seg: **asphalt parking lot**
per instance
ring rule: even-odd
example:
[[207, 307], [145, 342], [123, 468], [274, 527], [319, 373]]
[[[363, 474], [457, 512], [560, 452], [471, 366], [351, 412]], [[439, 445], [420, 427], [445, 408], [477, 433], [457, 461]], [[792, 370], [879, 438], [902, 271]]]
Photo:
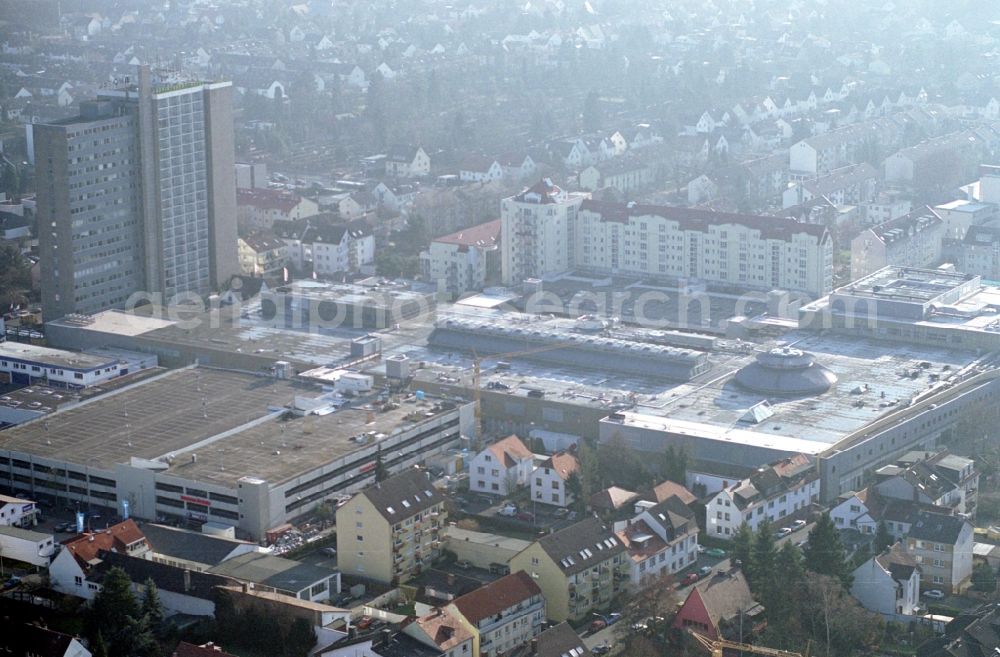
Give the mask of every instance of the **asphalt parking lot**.
[[514, 502], [518, 508], [518, 512], [513, 516], [500, 516], [499, 512], [511, 501], [498, 496], [491, 496], [481, 493], [466, 492], [454, 497], [463, 512], [469, 515], [488, 517], [501, 517], [516, 524], [523, 526], [526, 531], [536, 530], [557, 531], [573, 524], [576, 520], [575, 515], [569, 512], [563, 514], [559, 511], [559, 507], [536, 503]]

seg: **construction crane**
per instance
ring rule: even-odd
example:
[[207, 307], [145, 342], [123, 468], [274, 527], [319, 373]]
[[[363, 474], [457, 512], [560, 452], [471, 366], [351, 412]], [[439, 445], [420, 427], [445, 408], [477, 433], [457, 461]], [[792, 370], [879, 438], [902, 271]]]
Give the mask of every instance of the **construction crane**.
[[725, 650], [740, 651], [741, 654], [760, 655], [768, 657], [808, 657], [808, 648], [805, 656], [800, 653], [786, 651], [721, 639], [711, 639], [701, 634], [692, 631], [691, 634], [700, 645], [711, 651], [711, 657], [723, 657]]

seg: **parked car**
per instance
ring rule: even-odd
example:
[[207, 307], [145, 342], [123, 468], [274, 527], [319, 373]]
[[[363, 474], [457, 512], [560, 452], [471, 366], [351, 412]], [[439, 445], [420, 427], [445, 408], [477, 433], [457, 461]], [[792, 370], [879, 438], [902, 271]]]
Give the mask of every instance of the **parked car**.
[[322, 553], [327, 555], [330, 556], [335, 556], [337, 555], [337, 551], [335, 547], [325, 547], [322, 549]]
[[712, 567], [707, 565], [700, 568], [699, 568], [698, 572], [701, 577], [703, 577], [711, 573], [712, 571]]
[[612, 646], [609, 642], [605, 641], [604, 643], [593, 647], [590, 651], [595, 655], [603, 655], [608, 654], [611, 650]]
[[521, 521], [526, 522], [534, 522], [535, 518], [534, 514], [530, 512], [521, 512], [516, 514], [516, 518]]
[[5, 590], [9, 590], [17, 586], [21, 583], [20, 577], [12, 576], [3, 584], [2, 589]]
[[787, 527], [782, 527], [775, 533], [775, 537], [779, 539], [787, 536], [792, 533], [792, 529]]
[[373, 624], [374, 620], [371, 616], [363, 616], [354, 626], [359, 630], [365, 630], [369, 628]]
[[793, 525], [795, 529], [799, 529], [805, 526], [806, 526], [807, 522], [803, 519], [798, 519], [793, 522]]
[[638, 632], [643, 632], [648, 631], [651, 625], [662, 623], [665, 619], [661, 616], [654, 617], [648, 617], [635, 623], [631, 627], [632, 630]]
[[698, 554], [702, 554], [706, 552], [706, 547], [700, 544], [697, 547], [697, 552]]
[[467, 560], [459, 560], [455, 562], [455, 566], [462, 569], [468, 569], [472, 568], [472, 563]]
[[593, 614], [598, 617], [591, 623], [591, 631], [598, 631], [614, 624], [622, 619], [622, 614], [618, 612], [613, 612], [606, 615], [595, 613]]
[[560, 507], [554, 511], [554, 516], [561, 518], [567, 516], [570, 512], [568, 508]]
[[718, 548], [707, 548], [704, 553], [707, 556], [715, 558], [723, 558], [727, 555], [724, 549]]
[[503, 517], [516, 517], [518, 514], [518, 508], [516, 505], [508, 503], [497, 511], [497, 515]]
[[694, 573], [690, 573], [684, 577], [681, 581], [681, 586], [687, 586], [693, 584], [699, 580], [699, 576], [696, 572]]
[[922, 592], [922, 596], [933, 599], [943, 599], [946, 595], [940, 590], [936, 589], [933, 589]]

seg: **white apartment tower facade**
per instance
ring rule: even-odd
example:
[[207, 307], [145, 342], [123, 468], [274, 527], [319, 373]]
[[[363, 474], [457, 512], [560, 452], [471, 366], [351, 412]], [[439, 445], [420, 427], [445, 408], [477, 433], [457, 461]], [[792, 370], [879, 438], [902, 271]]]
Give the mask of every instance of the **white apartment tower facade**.
[[572, 246], [574, 239], [573, 231], [577, 212], [586, 194], [566, 192], [546, 178], [517, 195], [503, 200], [501, 206], [502, 281], [506, 285], [518, 284], [527, 279], [538, 278], [569, 270], [574, 267]]
[[574, 265], [579, 270], [667, 279], [689, 279], [756, 289], [782, 289], [805, 292], [818, 297], [831, 292], [833, 282], [833, 240], [827, 229], [821, 225], [800, 223], [788, 218], [733, 214], [676, 207], [610, 203], [586, 200], [580, 206], [576, 219]]

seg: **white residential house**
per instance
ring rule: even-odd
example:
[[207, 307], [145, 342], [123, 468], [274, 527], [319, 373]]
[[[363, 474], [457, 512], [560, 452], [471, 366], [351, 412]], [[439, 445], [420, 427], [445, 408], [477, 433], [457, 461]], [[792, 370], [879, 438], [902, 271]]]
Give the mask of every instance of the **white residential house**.
[[367, 76], [361, 67], [357, 65], [352, 65], [348, 64], [340, 67], [337, 73], [338, 78], [347, 85], [360, 89], [366, 89], [369, 83]]
[[504, 175], [504, 170], [502, 166], [496, 159], [483, 156], [479, 157], [470, 156], [461, 165], [459, 171], [459, 177], [462, 182], [489, 182], [502, 179]]
[[651, 186], [655, 179], [655, 172], [654, 167], [637, 158], [618, 158], [589, 166], [582, 170], [578, 177], [580, 188], [589, 191], [595, 191], [602, 188], [612, 188], [627, 196], [637, 190]]
[[551, 154], [559, 159], [567, 169], [575, 170], [587, 165], [595, 163], [598, 159], [596, 154], [592, 154], [586, 143], [581, 139], [563, 139], [550, 143], [548, 147]]
[[528, 484], [534, 468], [534, 455], [517, 436], [511, 435], [487, 447], [473, 457], [469, 466], [470, 477], [469, 482], [470, 491], [505, 496], [512, 494], [515, 488]]
[[49, 566], [49, 574], [53, 589], [62, 593], [90, 599], [99, 588], [98, 584], [86, 581], [88, 575], [96, 564], [100, 562], [99, 555], [102, 551], [110, 551], [133, 557], [143, 557], [149, 552], [150, 547], [144, 535], [133, 520], [129, 519], [103, 530], [88, 532], [63, 542], [63, 548]]
[[631, 564], [629, 576], [631, 585], [640, 589], [661, 576], [674, 574], [696, 562], [698, 554], [698, 527], [694, 512], [677, 495], [672, 495], [662, 502], [640, 501], [635, 504], [636, 515], [630, 520], [615, 525], [615, 534], [627, 549]]
[[374, 262], [375, 239], [372, 233], [362, 221], [343, 225], [318, 226], [307, 234], [306, 239], [310, 241], [313, 272], [322, 275], [358, 271]]
[[944, 452], [935, 453], [927, 452], [912, 452], [902, 458], [907, 460], [884, 466], [875, 471], [876, 481], [872, 486], [881, 497], [908, 501], [945, 508], [963, 517], [974, 517], [980, 475], [975, 469], [973, 460]]
[[799, 454], [759, 468], [748, 478], [734, 482], [716, 493], [705, 505], [707, 534], [725, 540], [731, 539], [744, 521], [754, 532], [765, 519], [778, 526], [787, 518], [804, 517], [809, 506], [819, 500], [820, 488], [819, 474], [809, 458]]
[[890, 619], [917, 614], [920, 600], [920, 576], [921, 570], [914, 557], [906, 552], [902, 544], [898, 543], [864, 562], [853, 571], [851, 593], [865, 609], [882, 615]]
[[378, 202], [375, 196], [370, 192], [365, 190], [355, 192], [344, 198], [338, 203], [338, 211], [343, 219], [350, 220], [354, 220], [362, 218], [368, 213], [374, 211], [378, 206]]
[[[836, 505], [830, 509], [829, 514], [835, 526], [839, 529], [853, 529], [862, 533], [873, 534], [877, 531], [877, 527], [880, 517], [876, 517], [876, 509], [869, 509], [869, 489], [856, 492], [849, 492], [840, 496]], [[894, 537], [900, 536], [893, 532]]]
[[621, 132], [616, 131], [607, 137], [607, 140], [612, 148], [614, 157], [618, 157], [624, 154], [629, 147], [628, 142]]
[[534, 470], [531, 476], [531, 498], [533, 502], [556, 506], [565, 507], [574, 501], [572, 495], [567, 489], [567, 484], [571, 475], [579, 470], [579, 462], [575, 456], [567, 452], [559, 452], [551, 456]]
[[404, 178], [420, 177], [429, 174], [431, 162], [428, 154], [420, 147], [398, 145], [391, 148], [385, 160], [386, 174], [393, 177]]
[[386, 210], [390, 212], [400, 212], [404, 204], [402, 196], [384, 182], [379, 182], [371, 191], [372, 196], [374, 196], [378, 207]]
[[526, 181], [535, 175], [537, 171], [537, 165], [529, 155], [507, 154], [497, 158], [503, 170], [503, 177], [512, 181]]

